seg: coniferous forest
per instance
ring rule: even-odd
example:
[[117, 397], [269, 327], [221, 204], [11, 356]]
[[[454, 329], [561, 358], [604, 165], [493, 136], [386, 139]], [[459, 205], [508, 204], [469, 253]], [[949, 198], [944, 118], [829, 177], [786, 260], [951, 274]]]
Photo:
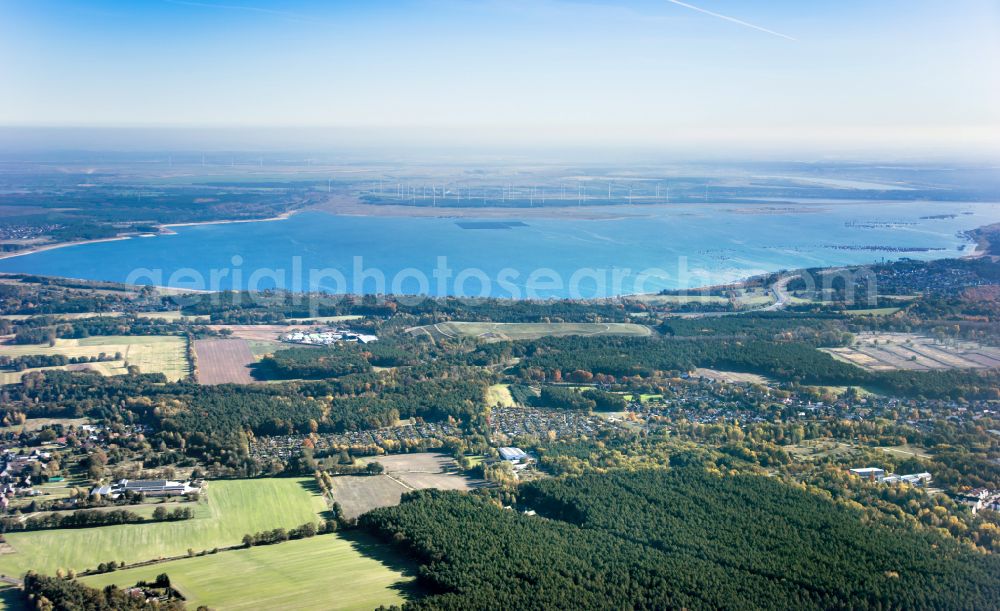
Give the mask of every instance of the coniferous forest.
[[1000, 563], [996, 557], [983, 555], [931, 533], [900, 530], [862, 520], [862, 512], [840, 506], [818, 495], [760, 476], [716, 476], [696, 468], [618, 472], [544, 481], [520, 486], [516, 506], [503, 507], [487, 498], [450, 492], [424, 491], [410, 494], [400, 506], [377, 510], [363, 517], [360, 524], [421, 562], [420, 581], [435, 593], [408, 606], [414, 609], [559, 608], [709, 608], [764, 609], [824, 608], [987, 609], [1000, 599]]

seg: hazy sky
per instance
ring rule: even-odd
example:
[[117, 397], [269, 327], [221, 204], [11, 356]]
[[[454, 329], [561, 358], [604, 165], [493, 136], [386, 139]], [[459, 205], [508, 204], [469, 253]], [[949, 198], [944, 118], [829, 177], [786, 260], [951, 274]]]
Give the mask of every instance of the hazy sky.
[[0, 126], [325, 126], [405, 134], [429, 139], [662, 145], [692, 143], [720, 147], [756, 142], [780, 146], [821, 143], [836, 146], [983, 148], [1000, 143], [1000, 3], [995, 0], [866, 0], [757, 2], [725, 0], [594, 2], [551, 0], [491, 0], [336, 1], [192, 0], [92, 1], [0, 0]]

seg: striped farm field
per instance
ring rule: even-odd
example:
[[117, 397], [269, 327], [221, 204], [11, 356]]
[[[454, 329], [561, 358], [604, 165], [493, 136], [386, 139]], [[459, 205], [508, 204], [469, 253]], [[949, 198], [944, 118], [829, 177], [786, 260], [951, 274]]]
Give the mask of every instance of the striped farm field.
[[200, 384], [220, 384], [227, 383], [248, 384], [254, 382], [248, 366], [256, 362], [256, 358], [245, 339], [205, 339], [195, 341], [195, 349], [197, 357], [197, 379]]

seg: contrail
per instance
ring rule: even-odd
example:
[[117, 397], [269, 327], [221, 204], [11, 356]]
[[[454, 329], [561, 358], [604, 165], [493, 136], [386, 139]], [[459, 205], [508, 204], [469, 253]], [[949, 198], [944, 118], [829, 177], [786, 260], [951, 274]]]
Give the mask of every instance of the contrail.
[[795, 38], [736, 18], [714, 12], [677, 0], [666, 0], [669, 2], [701, 13], [721, 19], [747, 27], [778, 37], [797, 42]]

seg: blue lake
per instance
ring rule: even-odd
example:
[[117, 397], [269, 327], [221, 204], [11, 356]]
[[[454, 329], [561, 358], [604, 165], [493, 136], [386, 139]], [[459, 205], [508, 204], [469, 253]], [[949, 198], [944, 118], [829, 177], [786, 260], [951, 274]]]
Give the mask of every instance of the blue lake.
[[341, 293], [378, 292], [525, 297], [599, 297], [721, 283], [764, 272], [803, 267], [860, 264], [900, 258], [929, 259], [966, 255], [972, 247], [958, 233], [1000, 220], [1000, 204], [867, 202], [857, 203], [746, 205], [720, 204], [681, 205], [628, 212], [644, 216], [599, 220], [526, 218], [508, 228], [496, 228], [493, 220], [340, 216], [307, 211], [282, 221], [176, 227], [176, 234], [73, 246], [0, 260], [0, 271], [153, 284], [198, 289], [259, 289], [276, 287]]

